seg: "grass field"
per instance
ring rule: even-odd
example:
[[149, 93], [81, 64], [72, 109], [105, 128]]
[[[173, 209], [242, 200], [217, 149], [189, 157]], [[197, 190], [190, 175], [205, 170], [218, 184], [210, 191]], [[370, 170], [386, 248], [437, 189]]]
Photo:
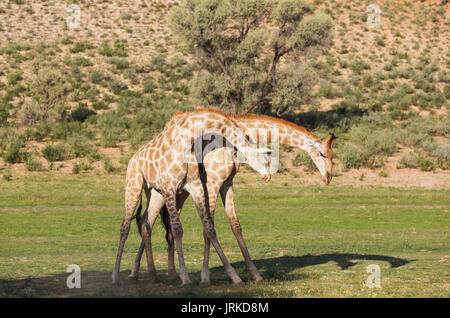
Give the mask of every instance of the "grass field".
[[[216, 229], [224, 251], [245, 282], [245, 286], [232, 286], [214, 250], [211, 259], [211, 287], [199, 286], [202, 259], [203, 239], [200, 222], [190, 198], [186, 203], [182, 216], [186, 262], [193, 282], [192, 286], [181, 288], [166, 275], [167, 259], [163, 228], [158, 222], [153, 235], [154, 250], [159, 281], [151, 283], [143, 260], [140, 279], [136, 282], [126, 280], [139, 243], [138, 229], [133, 225], [125, 250], [121, 270], [121, 285], [111, 286], [111, 277], [119, 236], [119, 228], [123, 213], [123, 175], [77, 175], [61, 176], [54, 172], [25, 177], [18, 177], [9, 182], [0, 180], [0, 297], [78, 297], [82, 296], [177, 297], [394, 297], [450, 297], [450, 245], [449, 232], [450, 190], [367, 187], [321, 186], [310, 185], [289, 175], [276, 174], [269, 185], [257, 180], [256, 174], [244, 172], [235, 178], [236, 205], [246, 241], [255, 264], [264, 278], [264, 282], [256, 283], [251, 281], [221, 204], [216, 212]], [[78, 264], [81, 268], [81, 289], [68, 289], [66, 285], [68, 264]], [[364, 285], [368, 276], [366, 269], [369, 264], [378, 264], [381, 270], [381, 288], [369, 288]]]

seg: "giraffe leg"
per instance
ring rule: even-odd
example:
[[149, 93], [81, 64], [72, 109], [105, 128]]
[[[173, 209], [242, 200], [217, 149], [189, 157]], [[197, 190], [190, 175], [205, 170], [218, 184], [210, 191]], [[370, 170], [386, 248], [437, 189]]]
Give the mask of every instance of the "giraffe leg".
[[146, 214], [143, 215], [147, 217], [147, 220], [143, 220], [148, 224], [142, 224], [141, 230], [142, 238], [140, 247], [138, 253], [134, 262], [132, 272], [128, 278], [134, 278], [138, 276], [140, 264], [144, 249], [145, 247], [148, 268], [148, 272], [154, 280], [156, 277], [156, 269], [154, 263], [151, 242], [151, 235], [154, 224], [161, 208], [164, 204], [164, 200], [162, 196], [156, 191], [151, 191], [151, 189], [145, 188], [146, 193], [147, 197], [147, 201]]
[[119, 281], [119, 277], [120, 263], [123, 252], [124, 245], [129, 233], [131, 220], [133, 214], [138, 204], [141, 195], [143, 184], [143, 180], [142, 176], [138, 175], [127, 180], [125, 195], [125, 214], [121, 225], [119, 245], [116, 260], [115, 266], [112, 275], [112, 280], [113, 284], [117, 284]]
[[208, 239], [212, 243], [222, 262], [229, 277], [230, 277], [234, 284], [242, 284], [242, 281], [235, 270], [230, 264], [225, 255], [218, 241], [214, 227], [214, 223], [210, 214], [207, 210], [205, 203], [205, 198], [203, 195], [199, 195], [199, 192], [196, 192], [196, 194], [192, 196], [194, 200], [196, 207], [203, 224], [204, 230]]
[[165, 198], [167, 210], [169, 215], [173, 236], [175, 240], [179, 263], [179, 275], [183, 286], [191, 283], [189, 277], [187, 269], [185, 265], [183, 252], [182, 247], [182, 241], [183, 231], [181, 223], [179, 218], [176, 201], [176, 191], [167, 191], [163, 192], [163, 198]]
[[224, 185], [220, 190], [221, 197], [233, 232], [236, 238], [242, 253], [248, 270], [252, 276], [254, 280], [258, 281], [262, 280], [262, 276], [258, 272], [255, 266], [250, 257], [246, 244], [242, 235], [242, 229], [236, 214], [235, 211], [233, 196], [233, 190], [232, 185]]
[[128, 275], [128, 279], [137, 279], [138, 277], [140, 266], [140, 262], [142, 255], [144, 251], [145, 245], [144, 241], [142, 238], [140, 245], [137, 255], [132, 267], [132, 270], [129, 276]]
[[[167, 209], [165, 212], [163, 211], [163, 222], [166, 228], [166, 240], [168, 244], [168, 275], [174, 278], [174, 279], [178, 279], [178, 275], [177, 275], [175, 267], [175, 263], [174, 252], [175, 252], [174, 239], [170, 224], [170, 220], [164, 213], [167, 213]], [[180, 216], [183, 205], [190, 194], [186, 191], [182, 191], [177, 194], [176, 200], [178, 216], [179, 214]]]
[[[205, 230], [203, 231], [204, 239], [204, 254], [203, 265], [201, 273], [201, 280], [200, 284], [205, 285], [210, 285], [209, 257], [210, 253], [210, 244], [211, 242]], [[208, 194], [210, 205], [210, 209], [209, 213], [210, 213], [213, 226], [214, 228], [214, 216], [215, 208], [217, 200], [218, 193], [217, 189], [220, 187], [214, 185], [208, 184]]]

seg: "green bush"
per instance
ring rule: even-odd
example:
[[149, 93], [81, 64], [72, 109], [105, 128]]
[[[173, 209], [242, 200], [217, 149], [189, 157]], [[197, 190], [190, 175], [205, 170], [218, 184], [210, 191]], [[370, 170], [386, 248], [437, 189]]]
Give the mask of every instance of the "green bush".
[[48, 145], [42, 150], [42, 154], [45, 159], [50, 162], [61, 161], [67, 158], [67, 149], [65, 145], [63, 144], [57, 144], [55, 145]]
[[9, 74], [8, 74], [7, 78], [7, 82], [9, 86], [11, 86], [15, 85], [20, 81], [23, 79], [22, 74], [22, 72], [14, 72]]
[[22, 151], [22, 148], [25, 147], [25, 140], [24, 136], [15, 132], [10, 132], [6, 137], [6, 142], [7, 146], [6, 150], [2, 154], [3, 159], [8, 163], [12, 164], [16, 163], [23, 162], [26, 157], [26, 153]]
[[128, 89], [128, 86], [124, 83], [121, 82], [117, 80], [112, 80], [109, 84], [110, 89], [112, 90], [114, 94], [118, 95], [122, 92]]
[[419, 162], [420, 156], [417, 152], [408, 152], [410, 153], [402, 154], [399, 160], [399, 162], [403, 167], [410, 168], [416, 168], [419, 166]]
[[71, 54], [72, 53], [75, 53], [84, 52], [88, 49], [92, 49], [93, 47], [92, 45], [86, 42], [85, 42], [79, 41], [81, 42], [76, 42], [74, 46], [69, 50]]
[[143, 84], [143, 93], [145, 93], [149, 94], [153, 93], [156, 87], [156, 86], [152, 78], [148, 77], [144, 79]]
[[368, 156], [378, 154], [390, 155], [396, 151], [397, 147], [396, 147], [398, 136], [394, 133], [392, 129], [380, 129], [374, 130], [374, 128], [366, 125], [360, 125], [353, 127], [350, 131], [350, 136], [351, 140], [362, 146]]
[[113, 165], [110, 158], [106, 156], [103, 160], [103, 163], [105, 171], [109, 173], [112, 173], [116, 171], [116, 169]]
[[297, 167], [298, 166], [303, 165], [306, 171], [313, 171], [317, 170], [317, 167], [316, 166], [309, 155], [305, 152], [303, 151], [297, 153], [295, 158], [292, 160], [292, 164]]
[[9, 117], [9, 111], [7, 106], [2, 103], [0, 103], [0, 127], [6, 125]]
[[91, 70], [89, 73], [89, 79], [92, 83], [96, 84], [100, 84], [104, 79], [104, 76], [102, 72], [97, 70]]
[[444, 95], [446, 99], [450, 99], [450, 84], [449, 86], [448, 84], [444, 86], [443, 91]]
[[130, 124], [128, 118], [123, 116], [123, 114], [115, 111], [110, 111], [98, 117], [97, 125], [100, 129], [102, 137], [102, 142], [105, 146], [114, 147], [121, 141], [121, 136], [124, 131], [128, 128]]
[[365, 155], [359, 150], [355, 147], [347, 143], [345, 143], [337, 150], [336, 155], [345, 169], [357, 168], [355, 169], [357, 169], [363, 166], [364, 166], [367, 161], [367, 159]]
[[71, 146], [71, 150], [75, 157], [84, 157], [97, 151], [95, 147], [87, 137], [82, 135], [72, 135], [68, 140], [69, 145]]
[[68, 84], [64, 76], [59, 70], [51, 68], [42, 68], [32, 80], [29, 88], [32, 99], [32, 101], [24, 104], [20, 110], [19, 117], [24, 124], [34, 124], [42, 120], [53, 121], [63, 121], [67, 114], [67, 106], [65, 101], [70, 89]]
[[73, 121], [84, 122], [88, 117], [96, 114], [97, 113], [85, 107], [78, 107], [72, 111], [71, 114], [70, 119]]
[[120, 58], [114, 57], [109, 60], [109, 63], [114, 65], [115, 66], [117, 70], [121, 70], [129, 68], [131, 64], [129, 61], [123, 58]]
[[99, 54], [110, 57], [114, 56], [123, 57], [127, 57], [127, 49], [124, 43], [117, 41], [115, 42], [113, 48], [109, 45], [108, 41], [103, 41], [101, 45], [99, 50]]
[[42, 169], [42, 163], [37, 159], [31, 156], [30, 156], [26, 159], [25, 164], [25, 166], [28, 171], [41, 171]]

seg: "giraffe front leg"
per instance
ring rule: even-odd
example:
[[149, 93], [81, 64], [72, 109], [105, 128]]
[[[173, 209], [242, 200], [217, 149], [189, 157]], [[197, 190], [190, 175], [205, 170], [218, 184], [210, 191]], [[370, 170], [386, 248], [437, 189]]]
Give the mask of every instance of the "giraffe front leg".
[[[204, 241], [204, 252], [203, 265], [201, 273], [201, 280], [200, 284], [205, 285], [209, 285], [210, 283], [209, 259], [210, 253], [210, 244], [211, 242], [207, 235], [206, 231], [203, 231]], [[219, 186], [215, 184], [207, 184], [209, 202], [210, 204], [209, 214], [210, 214], [213, 227], [214, 227], [214, 216], [217, 199]]]
[[198, 212], [202, 222], [206, 236], [213, 245], [221, 260], [223, 264], [228, 275], [234, 284], [238, 285], [243, 284], [241, 279], [235, 270], [230, 264], [225, 255], [218, 241], [211, 216], [207, 211], [206, 207], [204, 203], [205, 202], [204, 197], [197, 194], [198, 195], [192, 195]]
[[170, 192], [168, 191], [163, 193], [166, 203], [167, 210], [169, 215], [171, 227], [176, 246], [179, 263], [179, 275], [183, 286], [191, 283], [189, 277], [187, 269], [185, 265], [183, 252], [182, 245], [182, 240], [183, 232], [182, 225], [180, 221], [177, 209], [176, 198], [176, 191]]
[[225, 187], [220, 190], [222, 200], [232, 229], [244, 258], [246, 266], [249, 272], [255, 281], [260, 281], [263, 279], [257, 270], [256, 267], [250, 257], [246, 244], [242, 235], [242, 231], [241, 226], [238, 219], [235, 211], [233, 195], [233, 189], [231, 185]]
[[153, 227], [156, 220], [162, 207], [165, 203], [164, 199], [161, 194], [154, 190], [145, 187], [147, 199], [147, 205], [146, 210], [143, 216], [143, 222], [141, 225], [141, 230], [142, 238], [140, 247], [133, 266], [132, 272], [128, 278], [133, 278], [137, 277], [143, 252], [145, 247], [147, 264], [148, 268], [148, 272], [153, 280], [156, 280], [156, 269], [154, 264], [151, 241], [151, 236]]
[[[167, 211], [167, 207], [164, 207], [162, 213], [162, 217], [166, 230], [166, 236], [165, 236], [168, 246], [168, 275], [171, 276], [176, 281], [179, 277], [177, 273], [176, 274], [175, 264], [174, 251], [175, 253], [174, 239], [170, 223], [170, 219]], [[183, 190], [183, 191], [177, 193], [176, 200], [177, 208], [177, 212], [180, 216], [184, 203], [189, 195], [189, 193]]]
[[138, 176], [128, 181], [127, 180], [127, 184], [125, 194], [125, 214], [121, 225], [120, 232], [120, 237], [118, 250], [114, 269], [112, 275], [112, 280], [113, 284], [118, 284], [119, 279], [120, 264], [122, 256], [125, 243], [129, 233], [131, 220], [133, 214], [138, 204], [141, 194], [143, 181], [142, 177]]
[[140, 263], [142, 255], [144, 250], [145, 244], [142, 238], [141, 242], [136, 258], [133, 264], [131, 272], [129, 276], [128, 275], [128, 279], [137, 279], [138, 277], [140, 267]]

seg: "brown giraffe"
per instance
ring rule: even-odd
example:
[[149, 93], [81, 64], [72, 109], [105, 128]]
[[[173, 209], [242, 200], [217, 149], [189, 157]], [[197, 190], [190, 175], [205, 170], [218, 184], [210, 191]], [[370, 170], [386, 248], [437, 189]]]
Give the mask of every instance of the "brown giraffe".
[[[130, 160], [127, 168], [125, 198], [125, 212], [120, 231], [120, 238], [116, 262], [112, 276], [113, 283], [118, 283], [118, 276], [123, 248], [129, 232], [131, 220], [144, 188], [149, 200], [152, 189], [157, 190], [164, 199], [170, 220], [170, 224], [176, 244], [180, 270], [180, 277], [182, 284], [190, 283], [182, 250], [182, 228], [177, 211], [177, 205], [176, 194], [185, 184], [187, 180], [191, 181], [192, 177], [188, 175], [188, 165], [193, 146], [195, 140], [208, 133], [220, 135], [224, 137], [242, 153], [252, 167], [261, 174], [267, 182], [270, 177], [270, 164], [267, 150], [262, 150], [251, 147], [246, 138], [232, 119], [220, 112], [200, 110], [189, 113], [176, 113], [166, 125], [163, 131], [145, 146], [141, 147], [138, 151]], [[196, 207], [204, 226], [204, 230], [220, 257], [230, 278], [236, 283], [241, 283], [240, 279], [227, 260], [216, 237], [212, 220], [208, 208], [208, 202], [199, 189], [197, 196], [193, 196]]]
[[[332, 147], [336, 138], [331, 132], [323, 142], [315, 135], [309, 132], [304, 128], [287, 121], [267, 116], [247, 115], [229, 115], [239, 125], [242, 130], [254, 140], [266, 139], [267, 141], [289, 145], [307, 152], [310, 156], [320, 172], [324, 183], [328, 185], [332, 178], [333, 156]], [[232, 181], [237, 171], [237, 164], [233, 163], [233, 152], [225, 147], [207, 154], [204, 160], [207, 176], [207, 186], [210, 205], [210, 212], [213, 220], [217, 195], [220, 193], [231, 227], [243, 255], [247, 268], [254, 279], [258, 281], [262, 279], [251, 259], [241, 232], [241, 228], [236, 214], [234, 205]], [[155, 221], [164, 205], [164, 198], [155, 192], [151, 197], [151, 202], [147, 204], [148, 217], [146, 226], [142, 223], [142, 242], [131, 273], [130, 278], [137, 278], [141, 258], [145, 244], [149, 272], [155, 272], [151, 251], [146, 243], [150, 240], [151, 230]], [[168, 255], [168, 270], [170, 275], [176, 275], [173, 255], [174, 251], [173, 240], [169, 224], [165, 221], [167, 232], [166, 237], [169, 246]], [[208, 237], [204, 235], [205, 244], [204, 249], [204, 261], [201, 276], [201, 284], [210, 284], [208, 263], [210, 244]], [[183, 203], [189, 195], [196, 196], [195, 190], [199, 188], [198, 183], [199, 178], [192, 179], [197, 186], [190, 187], [189, 181], [178, 197], [180, 203], [178, 207], [180, 214]], [[195, 170], [195, 175], [199, 173], [196, 165], [189, 165], [189, 170]]]

